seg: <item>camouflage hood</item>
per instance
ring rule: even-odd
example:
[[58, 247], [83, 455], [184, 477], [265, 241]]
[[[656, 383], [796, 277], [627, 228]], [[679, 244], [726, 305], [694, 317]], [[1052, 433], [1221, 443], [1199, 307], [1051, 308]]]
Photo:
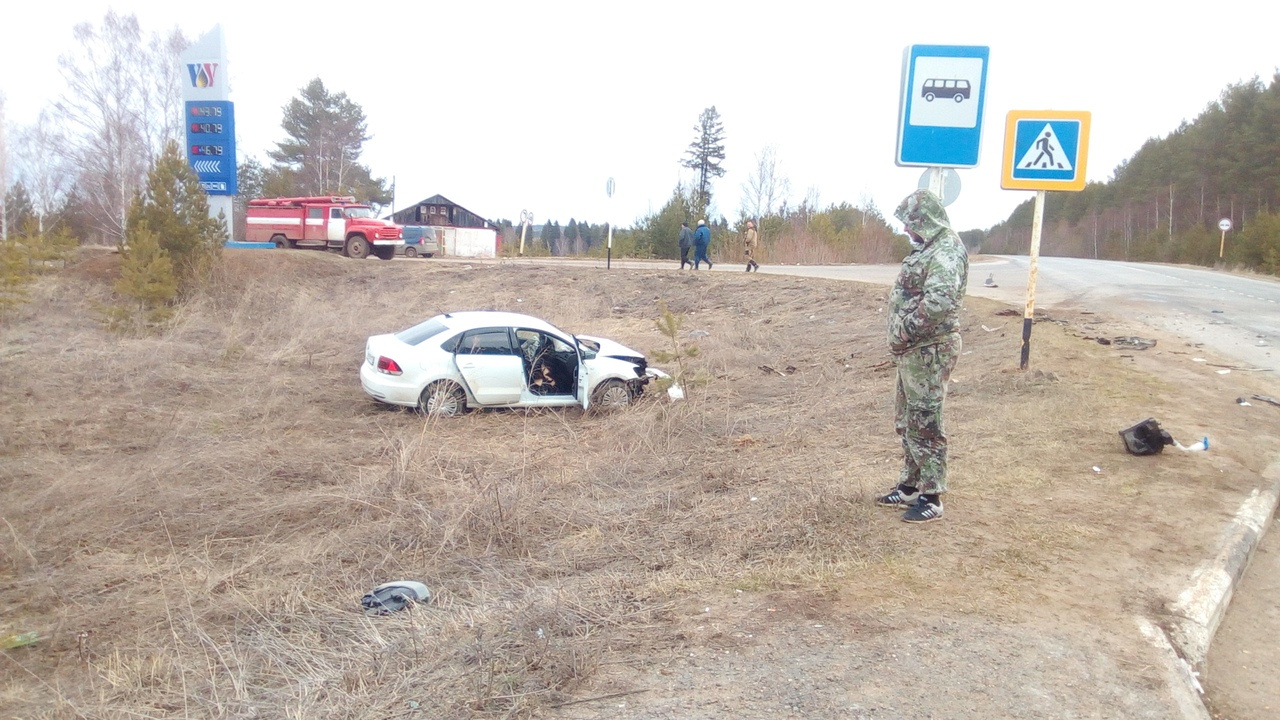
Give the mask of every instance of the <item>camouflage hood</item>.
[[917, 190], [902, 201], [894, 213], [896, 218], [903, 222], [907, 229], [920, 237], [926, 246], [945, 233], [952, 230], [947, 214], [939, 198], [928, 190]]

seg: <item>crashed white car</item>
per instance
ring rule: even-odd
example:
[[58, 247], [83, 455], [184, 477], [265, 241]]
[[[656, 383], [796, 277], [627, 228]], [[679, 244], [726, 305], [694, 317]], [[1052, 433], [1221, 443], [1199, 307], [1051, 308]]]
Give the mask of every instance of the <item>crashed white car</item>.
[[609, 409], [628, 406], [639, 397], [652, 378], [667, 376], [662, 371], [648, 367], [644, 355], [607, 339], [567, 334], [541, 319], [516, 313], [489, 311], [444, 313], [400, 332], [369, 337], [360, 374], [364, 392], [382, 403], [412, 407], [431, 415], [454, 416], [474, 407], [519, 408], [576, 406]]

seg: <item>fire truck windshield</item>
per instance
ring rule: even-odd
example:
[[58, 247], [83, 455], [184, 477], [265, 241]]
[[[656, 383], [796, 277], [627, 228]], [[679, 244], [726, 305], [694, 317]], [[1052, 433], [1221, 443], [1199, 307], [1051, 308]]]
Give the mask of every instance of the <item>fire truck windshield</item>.
[[371, 209], [366, 207], [353, 207], [344, 210], [344, 215], [349, 218], [372, 218], [374, 215]]

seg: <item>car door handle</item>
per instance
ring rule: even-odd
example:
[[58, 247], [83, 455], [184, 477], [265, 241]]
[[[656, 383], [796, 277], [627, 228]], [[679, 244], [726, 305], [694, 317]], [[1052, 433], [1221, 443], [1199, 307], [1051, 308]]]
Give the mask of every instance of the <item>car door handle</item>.
[[459, 366], [465, 369], [471, 369], [475, 367], [475, 364], [472, 362], [466, 362], [468, 363], [463, 363]]

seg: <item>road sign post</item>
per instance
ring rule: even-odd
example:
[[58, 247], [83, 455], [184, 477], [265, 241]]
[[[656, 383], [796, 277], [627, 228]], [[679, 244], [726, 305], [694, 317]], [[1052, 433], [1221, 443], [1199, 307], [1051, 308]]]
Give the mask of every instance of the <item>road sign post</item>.
[[1220, 247], [1219, 258], [1220, 260], [1224, 257], [1225, 241], [1225, 235], [1227, 231], [1231, 230], [1232, 226], [1232, 221], [1228, 218], [1224, 218], [1219, 221], [1218, 226], [1221, 232]]
[[522, 210], [520, 215], [521, 223], [521, 232], [518, 256], [523, 257], [525, 245], [526, 232], [532, 222], [533, 216], [531, 212], [527, 210]]
[[1077, 191], [1084, 189], [1091, 114], [1087, 112], [1073, 111], [1014, 111], [1007, 115], [1001, 187], [1008, 189], [1028, 189], [1037, 191], [1033, 214], [1028, 283], [1024, 311], [1020, 366], [1025, 371], [1029, 365], [1031, 332], [1034, 316], [1035, 293], [1046, 190]]
[[[613, 225], [610, 221], [608, 225], [607, 252], [607, 261], [606, 268], [610, 270], [611, 266], [612, 237], [613, 235]], [[611, 176], [606, 183], [606, 191], [607, 197], [611, 199], [615, 190], [615, 184], [614, 180]]]

